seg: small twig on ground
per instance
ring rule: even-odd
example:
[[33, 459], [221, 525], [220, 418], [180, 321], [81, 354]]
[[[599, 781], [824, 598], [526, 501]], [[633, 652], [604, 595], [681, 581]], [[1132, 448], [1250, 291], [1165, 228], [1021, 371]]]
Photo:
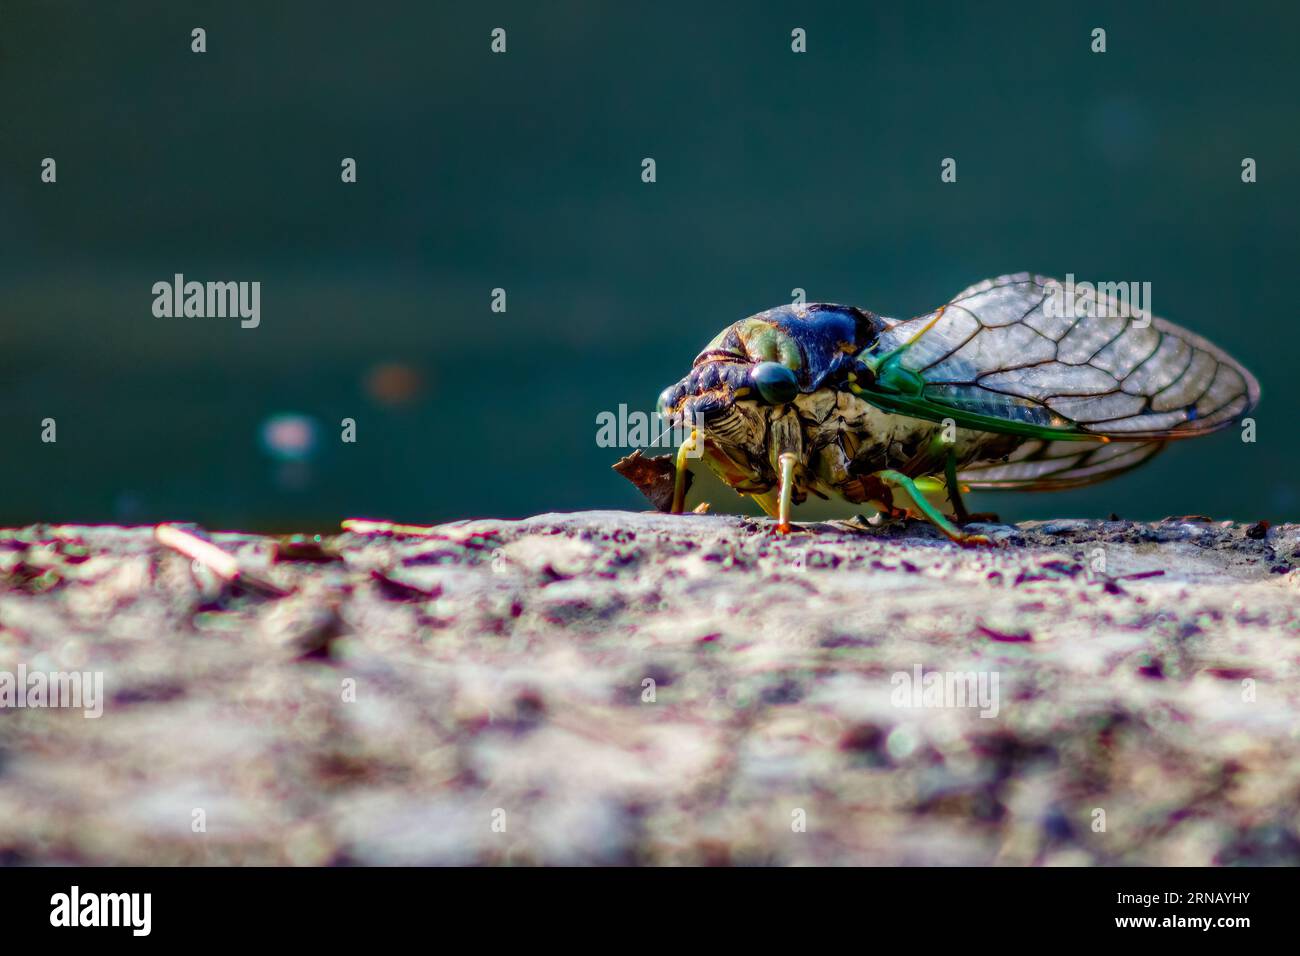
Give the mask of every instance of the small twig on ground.
[[170, 548], [203, 565], [227, 582], [234, 583], [277, 597], [287, 596], [288, 592], [269, 581], [242, 569], [237, 559], [214, 544], [175, 526], [163, 524], [156, 527], [154, 533], [155, 539], [164, 546]]

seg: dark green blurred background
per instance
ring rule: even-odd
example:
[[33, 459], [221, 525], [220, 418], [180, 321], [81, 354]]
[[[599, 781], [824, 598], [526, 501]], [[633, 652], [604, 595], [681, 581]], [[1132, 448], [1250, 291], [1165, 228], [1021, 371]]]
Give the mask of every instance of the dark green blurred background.
[[[0, 2], [0, 448], [0, 522], [197, 520], [214, 527], [327, 528], [351, 514], [419, 521], [598, 507], [645, 508], [639, 494], [608, 468], [621, 452], [596, 447], [596, 414], [624, 403], [646, 411], [720, 327], [806, 290], [810, 300], [850, 302], [890, 315], [920, 313], [985, 276], [1026, 269], [1082, 279], [1152, 281], [1155, 311], [1215, 340], [1256, 372], [1264, 387], [1254, 446], [1233, 431], [1178, 446], [1128, 477], [1073, 493], [977, 497], [1007, 518], [1205, 513], [1215, 517], [1300, 519], [1296, 307], [1300, 149], [1295, 4], [1090, 4], [1087, 12], [1043, 4], [746, 4]], [[262, 327], [244, 331], [234, 319], [153, 318], [151, 285], [178, 272], [192, 279], [262, 281]], [[258, 435], [273, 414], [305, 415], [320, 426], [316, 450], [301, 462], [276, 461]], [[343, 156], [359, 160], [359, 183], [339, 182]], [[359, 423], [355, 446], [337, 440], [343, 416]], [[940, 160], [957, 158], [958, 183], [940, 183]], [[58, 184], [38, 180], [43, 157], [58, 160]], [[790, 52], [791, 28], [807, 29], [809, 53]], [[208, 53], [190, 53], [192, 27], [208, 30]], [[507, 28], [508, 53], [489, 52], [489, 32]], [[1090, 53], [1090, 30], [1107, 29], [1108, 53]], [[508, 313], [488, 310], [493, 287], [508, 290]], [[1259, 183], [1240, 182], [1245, 156], [1258, 160]], [[39, 441], [44, 417], [57, 419], [57, 445]], [[658, 161], [658, 183], [640, 181], [645, 156]], [[711, 495], [716, 510], [741, 505], [729, 492]]]

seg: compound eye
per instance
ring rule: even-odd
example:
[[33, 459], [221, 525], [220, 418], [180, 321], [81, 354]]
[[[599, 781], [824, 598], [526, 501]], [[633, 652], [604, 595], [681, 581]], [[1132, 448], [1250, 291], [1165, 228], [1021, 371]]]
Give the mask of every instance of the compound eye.
[[669, 414], [672, 408], [672, 404], [679, 390], [677, 385], [666, 387], [660, 394], [656, 404], [656, 408], [661, 417], [665, 417]]
[[763, 362], [756, 365], [751, 372], [751, 381], [765, 403], [775, 405], [791, 402], [799, 393], [799, 385], [794, 372], [784, 365], [776, 362]]

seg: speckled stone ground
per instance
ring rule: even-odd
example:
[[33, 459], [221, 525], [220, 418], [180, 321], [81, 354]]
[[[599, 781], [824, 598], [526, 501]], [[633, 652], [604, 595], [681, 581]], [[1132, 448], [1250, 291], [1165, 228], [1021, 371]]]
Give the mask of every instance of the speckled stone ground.
[[[106, 701], [99, 720], [69, 709], [0, 708], [0, 861], [23, 863], [246, 863], [1297, 864], [1300, 851], [1300, 526], [1062, 521], [986, 528], [1002, 548], [963, 551], [915, 523], [878, 529], [816, 524], [782, 540], [767, 522], [735, 517], [600, 512], [449, 524], [420, 535], [350, 533], [286, 550], [269, 537], [217, 534], [212, 540], [289, 593], [282, 597], [228, 585], [153, 541], [152, 530], [40, 526], [0, 532], [0, 671], [102, 671]], [[917, 706], [899, 690], [917, 670], [997, 680], [996, 707]]]

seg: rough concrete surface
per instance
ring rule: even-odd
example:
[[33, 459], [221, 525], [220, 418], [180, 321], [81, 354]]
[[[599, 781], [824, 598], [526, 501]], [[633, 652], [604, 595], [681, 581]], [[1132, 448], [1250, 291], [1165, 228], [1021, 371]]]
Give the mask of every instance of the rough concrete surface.
[[[255, 535], [211, 535], [245, 569], [289, 593], [228, 583], [155, 541], [152, 529], [39, 526], [0, 532], [0, 670], [103, 672], [105, 705], [98, 720], [73, 709], [0, 708], [0, 861], [15, 863], [467, 864], [471, 863], [824, 864], [1284, 864], [1300, 863], [1300, 526], [1260, 527], [1181, 519], [1155, 523], [1065, 521], [984, 527], [1003, 547], [962, 550], [915, 522], [868, 529], [818, 523], [777, 538], [770, 522], [736, 517], [599, 512], [451, 523], [420, 534], [354, 533], [289, 546]], [[995, 707], [923, 706], [900, 690], [917, 669], [997, 680]]]

